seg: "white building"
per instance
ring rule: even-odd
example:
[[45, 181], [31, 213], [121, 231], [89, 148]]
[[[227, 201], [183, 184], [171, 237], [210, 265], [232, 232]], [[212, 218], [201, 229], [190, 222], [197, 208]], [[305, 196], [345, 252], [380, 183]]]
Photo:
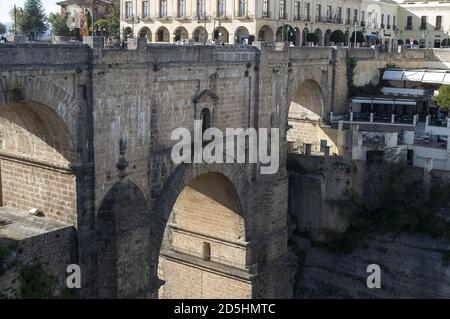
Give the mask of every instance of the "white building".
[[405, 44], [412, 43], [422, 47], [430, 48], [443, 46], [448, 47], [448, 41], [450, 29], [450, 1], [434, 1], [430, 0], [426, 1], [408, 0], [396, 0], [399, 4], [399, 25], [401, 32], [401, 37], [405, 42]]
[[[191, 41], [203, 43], [216, 39], [222, 43], [241, 43], [249, 40], [254, 40], [270, 42], [287, 40], [296, 45], [305, 45], [307, 32], [316, 32], [319, 38], [319, 45], [329, 45], [331, 32], [337, 29], [353, 32], [356, 23], [357, 30], [361, 30], [361, 20], [362, 2], [358, 0], [223, 0], [121, 0], [121, 28], [127, 36], [145, 35], [152, 42], [164, 42]], [[285, 25], [285, 32], [280, 32]]]

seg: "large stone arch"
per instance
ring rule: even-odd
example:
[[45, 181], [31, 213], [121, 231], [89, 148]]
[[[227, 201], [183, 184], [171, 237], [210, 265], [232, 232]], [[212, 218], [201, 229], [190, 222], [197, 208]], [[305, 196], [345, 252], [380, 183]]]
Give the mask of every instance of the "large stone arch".
[[[239, 238], [234, 239], [236, 247], [239, 246], [238, 250], [241, 257], [233, 269], [237, 268], [237, 273], [248, 278], [239, 280], [237, 282], [246, 281], [247, 295], [238, 297], [250, 297], [253, 295], [251, 281], [250, 267], [252, 260], [251, 256], [252, 252], [248, 243], [252, 240], [252, 227], [251, 214], [249, 211], [249, 202], [248, 183], [245, 172], [241, 167], [236, 165], [216, 164], [197, 164], [193, 165], [181, 164], [176, 169], [169, 178], [161, 192], [161, 197], [157, 199], [154, 210], [154, 215], [152, 219], [152, 236], [154, 239], [152, 253], [152, 276], [154, 285], [158, 284], [157, 270], [161, 273], [160, 267], [166, 267], [166, 263], [159, 266], [160, 260], [160, 253], [165, 254], [163, 259], [167, 259], [167, 247], [168, 238], [176, 238], [172, 228], [169, 232], [167, 224], [173, 225], [173, 217], [177, 218], [180, 213], [174, 214], [172, 211], [178, 208], [177, 204], [182, 197], [186, 195], [186, 189], [189, 189], [197, 181], [205, 177], [218, 176], [224, 180], [228, 181], [229, 188], [231, 192], [235, 192], [235, 195], [239, 202], [239, 208], [235, 211], [238, 215], [239, 233]], [[217, 230], [217, 242], [221, 243], [224, 242], [228, 245], [234, 240], [230, 238], [224, 238]], [[197, 229], [198, 236], [208, 241], [208, 239], [214, 237]], [[202, 297], [202, 295], [194, 294], [190, 295], [176, 295], [183, 298], [192, 297]], [[203, 194], [209, 198], [210, 203], [217, 202], [216, 198], [207, 194]], [[226, 295], [224, 291], [224, 295], [216, 295], [216, 297], [234, 297], [238, 295]], [[216, 186], [211, 184], [206, 189], [214, 191]], [[226, 261], [222, 261], [226, 268], [233, 267]], [[197, 248], [189, 248], [189, 251], [196, 251]], [[171, 296], [166, 292], [164, 290], [165, 296]], [[213, 257], [210, 262], [218, 262], [213, 260]], [[173, 250], [178, 251], [179, 247]], [[207, 221], [204, 225], [208, 225]]]
[[[77, 148], [78, 140], [77, 142], [78, 133], [80, 109], [79, 103], [76, 97], [57, 85], [41, 77], [33, 76], [15, 76], [0, 81], [0, 105], [14, 102], [27, 101], [35, 102], [45, 106], [52, 110], [64, 123], [72, 137], [72, 141], [75, 148]], [[79, 94], [83, 95], [86, 88], [80, 85], [77, 89]]]
[[150, 292], [150, 260], [151, 252], [150, 239], [148, 235], [150, 230], [148, 208], [145, 198], [139, 187], [127, 178], [123, 178], [112, 187], [104, 197], [96, 215], [96, 232], [97, 272], [97, 293], [99, 298], [137, 298], [148, 297]]
[[25, 100], [0, 105], [0, 180], [1, 206], [12, 207], [25, 211], [37, 209], [50, 219], [76, 226], [78, 221], [77, 206], [76, 176], [72, 166], [76, 161], [77, 156], [73, 147], [72, 138], [62, 119], [51, 109], [41, 104]]

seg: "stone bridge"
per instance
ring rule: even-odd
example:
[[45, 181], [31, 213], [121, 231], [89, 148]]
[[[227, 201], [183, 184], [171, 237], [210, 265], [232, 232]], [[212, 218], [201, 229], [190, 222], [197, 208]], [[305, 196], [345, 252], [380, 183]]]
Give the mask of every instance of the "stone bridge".
[[[0, 138], [1, 210], [27, 211], [36, 207], [46, 215], [41, 218], [73, 229], [73, 236], [58, 244], [65, 245], [66, 261], [80, 265], [82, 273], [81, 296], [86, 297], [233, 298], [292, 297], [292, 271], [296, 263], [287, 250], [288, 230], [288, 182], [286, 164], [288, 115], [321, 119], [333, 111], [345, 109], [347, 97], [346, 50], [329, 48], [248, 47], [160, 46], [140, 45], [134, 50], [103, 50], [102, 40], [91, 38], [81, 45], [0, 44]], [[276, 174], [260, 175], [260, 164], [174, 164], [170, 156], [172, 147], [171, 132], [180, 126], [193, 130], [195, 118], [216, 128], [280, 128], [280, 168]], [[35, 251], [38, 258], [49, 259], [45, 247]], [[65, 265], [59, 268], [59, 277], [64, 278]]]

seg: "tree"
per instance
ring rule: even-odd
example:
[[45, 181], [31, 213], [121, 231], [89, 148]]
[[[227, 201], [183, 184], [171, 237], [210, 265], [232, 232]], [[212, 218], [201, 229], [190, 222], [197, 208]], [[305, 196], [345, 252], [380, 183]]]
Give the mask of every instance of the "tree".
[[5, 34], [6, 32], [6, 26], [4, 24], [0, 23], [0, 34]]
[[[365, 42], [365, 38], [363, 33], [361, 31], [357, 31], [356, 34], [356, 42], [359, 43], [363, 43]], [[355, 32], [353, 32], [350, 40], [351, 43], [355, 43]]]
[[[24, 5], [24, 9], [22, 14], [17, 16], [17, 24], [18, 30], [25, 35], [31, 40], [36, 40], [40, 36], [46, 32], [47, 28], [47, 20], [43, 6], [41, 0], [26, 0]], [[14, 15], [14, 12], [11, 13]]]
[[119, 0], [113, 0], [113, 3], [112, 8], [109, 14], [102, 19], [106, 21], [105, 25], [106, 25], [105, 29], [107, 30], [108, 34], [116, 36], [120, 36], [120, 4]]
[[61, 18], [61, 14], [59, 13], [50, 13], [49, 16], [48, 20], [51, 26], [51, 28], [53, 35], [58, 36], [70, 36], [71, 32], [65, 20]]
[[340, 30], [336, 30], [332, 32], [330, 36], [330, 41], [336, 43], [341, 43], [345, 42], [345, 34]]
[[307, 42], [314, 42], [312, 43], [317, 44], [319, 42], [319, 38], [317, 34], [315, 33], [308, 33], [306, 37]]
[[434, 101], [438, 107], [440, 111], [447, 112], [448, 112], [450, 117], [450, 85], [444, 85], [440, 87], [440, 88], [437, 96], [433, 98]]

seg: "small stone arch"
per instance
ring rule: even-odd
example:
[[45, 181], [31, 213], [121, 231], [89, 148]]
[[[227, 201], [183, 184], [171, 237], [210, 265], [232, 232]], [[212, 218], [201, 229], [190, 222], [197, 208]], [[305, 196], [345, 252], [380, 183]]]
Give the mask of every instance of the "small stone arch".
[[198, 43], [206, 43], [206, 42], [208, 39], [208, 33], [204, 27], [199, 26], [199, 27], [196, 28], [193, 33], [193, 40]]
[[289, 42], [295, 42], [295, 31], [293, 27], [288, 24], [285, 24], [285, 25], [278, 28], [276, 34], [276, 38], [277, 42], [282, 42], [280, 41]]
[[126, 27], [123, 32], [124, 34], [124, 39], [130, 38], [134, 37], [133, 31], [131, 27]]
[[333, 32], [329, 29], [327, 29], [325, 33], [324, 40], [324, 46], [330, 46], [331, 44], [330, 38], [332, 33]]
[[318, 39], [318, 43], [317, 45], [319, 46], [323, 46], [323, 36], [322, 32], [318, 27], [315, 31], [316, 36], [317, 34]]
[[141, 38], [145, 38], [149, 44], [150, 41], [151, 43], [152, 41], [152, 35], [151, 30], [147, 27], [142, 27], [139, 32], [139, 37]]
[[270, 26], [266, 25], [265, 25], [261, 27], [258, 32], [258, 41], [260, 41], [268, 43], [272, 43], [274, 40], [274, 34], [273, 30]]
[[220, 26], [216, 28], [213, 33], [213, 38], [215, 41], [219, 41], [219, 43], [229, 44], [229, 33], [226, 28], [222, 27], [224, 26]]
[[307, 46], [308, 42], [307, 41], [307, 35], [309, 34], [309, 30], [306, 26], [302, 31], [302, 46]]
[[189, 37], [188, 31], [183, 27], [179, 27], [175, 29], [174, 34], [174, 42], [185, 42]]
[[234, 35], [235, 43], [238, 44], [248, 44], [250, 34], [247, 28], [246, 28], [242, 26], [236, 29]]
[[157, 29], [156, 34], [156, 42], [170, 42], [170, 34], [167, 28], [165, 27], [161, 27]]

